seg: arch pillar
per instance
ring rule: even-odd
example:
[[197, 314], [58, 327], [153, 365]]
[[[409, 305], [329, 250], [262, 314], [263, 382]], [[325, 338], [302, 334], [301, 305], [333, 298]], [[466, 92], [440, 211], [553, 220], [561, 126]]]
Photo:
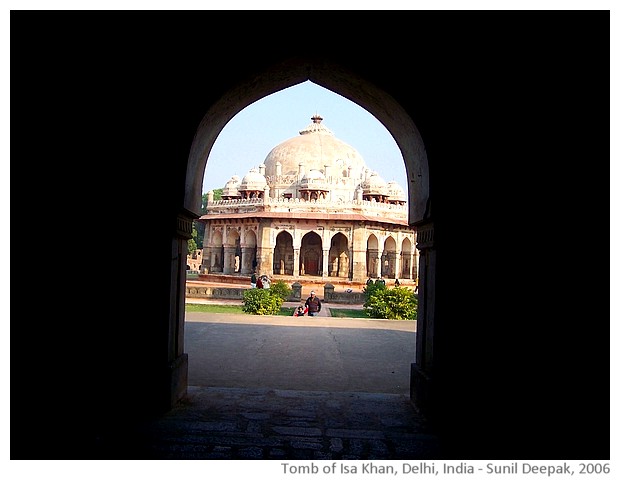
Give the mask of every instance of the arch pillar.
[[350, 279], [355, 282], [364, 282], [367, 278], [366, 251], [366, 246], [365, 227], [363, 223], [353, 226], [351, 248]]
[[254, 252], [254, 247], [242, 246], [241, 249], [241, 256], [242, 262], [240, 272], [242, 274], [247, 274], [252, 273], [253, 268], [252, 267], [252, 263], [254, 259], [253, 250]]
[[382, 276], [383, 276], [383, 266], [382, 261], [383, 253], [383, 249], [378, 249], [376, 252], [376, 258], [374, 259], [375, 265], [375, 273], [377, 277]]
[[299, 277], [299, 267], [300, 251], [300, 247], [294, 247], [293, 250], [294, 255], [293, 272], [293, 276], [295, 277]]
[[434, 238], [434, 223], [430, 221], [417, 226], [417, 238], [418, 242], [416, 246], [419, 252], [419, 261], [418, 306], [416, 336], [416, 361], [411, 366], [410, 389], [410, 397], [412, 402], [422, 413], [431, 417], [433, 416], [434, 390], [434, 381], [433, 375], [435, 347], [434, 343], [435, 337], [435, 302], [436, 280], [435, 276], [436, 266], [436, 252]]
[[329, 249], [325, 250], [324, 248], [323, 252], [323, 256], [321, 273], [322, 277], [323, 280], [327, 280], [328, 276], [329, 268]]
[[212, 247], [208, 246], [204, 246], [203, 248], [202, 263], [202, 272], [206, 274], [206, 273], [210, 273], [212, 268], [211, 262], [212, 252]]
[[193, 221], [200, 217], [189, 210], [183, 209], [177, 215], [175, 235], [173, 237], [173, 247], [171, 263], [170, 302], [167, 340], [167, 363], [164, 373], [165, 379], [162, 385], [167, 385], [167, 389], [161, 399], [161, 407], [166, 410], [171, 408], [187, 395], [188, 379], [188, 355], [184, 351], [184, 327], [186, 272], [185, 266], [188, 250], [188, 240], [192, 238]]
[[226, 245], [224, 248], [223, 274], [231, 274], [235, 273], [235, 258], [236, 248], [233, 244], [233, 246]]
[[417, 256], [416, 256], [415, 252], [412, 252], [407, 254], [408, 262], [408, 267], [406, 273], [408, 279], [414, 279], [415, 277], [415, 273], [417, 270], [414, 264], [417, 260]]
[[222, 272], [222, 259], [218, 257], [221, 251], [220, 245], [215, 247], [211, 247], [211, 257], [210, 261], [211, 269], [210, 267], [211, 272]]
[[393, 275], [394, 273], [394, 278], [402, 278], [401, 275], [401, 250], [397, 248], [395, 252], [394, 263], [394, 268]]

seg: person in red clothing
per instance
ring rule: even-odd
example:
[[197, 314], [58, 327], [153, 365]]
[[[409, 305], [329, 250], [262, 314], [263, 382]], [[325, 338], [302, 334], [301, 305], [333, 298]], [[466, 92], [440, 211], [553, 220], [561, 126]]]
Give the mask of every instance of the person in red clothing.
[[307, 308], [309, 316], [316, 316], [320, 312], [321, 308], [321, 303], [320, 299], [316, 296], [314, 291], [310, 291], [310, 297], [307, 298], [305, 305]]

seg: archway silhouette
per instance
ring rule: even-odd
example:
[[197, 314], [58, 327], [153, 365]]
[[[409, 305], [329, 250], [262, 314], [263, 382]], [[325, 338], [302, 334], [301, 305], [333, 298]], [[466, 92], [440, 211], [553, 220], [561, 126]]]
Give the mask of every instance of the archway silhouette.
[[[390, 96], [362, 78], [335, 65], [295, 60], [273, 66], [244, 84], [225, 94], [206, 114], [198, 127], [190, 153], [186, 178], [185, 205], [188, 210], [197, 212], [196, 206], [200, 204], [202, 182], [210, 152], [220, 132], [235, 115], [254, 102], [266, 96], [307, 81], [314, 83], [357, 104], [379, 120], [393, 137], [401, 151], [409, 181], [407, 188], [409, 196], [409, 224], [422, 223], [429, 216], [428, 203], [429, 187], [426, 173], [428, 169], [426, 156], [422, 140], [412, 120], [401, 106]], [[299, 267], [302, 274], [318, 275], [320, 268], [319, 262], [321, 258], [319, 251], [317, 266], [309, 258], [307, 268]]]

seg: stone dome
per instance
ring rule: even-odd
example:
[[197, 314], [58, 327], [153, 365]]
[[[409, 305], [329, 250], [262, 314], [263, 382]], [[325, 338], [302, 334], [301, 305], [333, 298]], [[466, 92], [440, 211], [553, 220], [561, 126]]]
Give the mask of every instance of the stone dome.
[[304, 129], [300, 131], [300, 135], [289, 139], [279, 144], [271, 150], [264, 161], [266, 178], [274, 178], [277, 173], [276, 164], [280, 163], [282, 176], [299, 174], [300, 163], [304, 164], [304, 169], [302, 173], [317, 170], [331, 177], [345, 177], [350, 176], [361, 180], [366, 166], [362, 157], [354, 148], [335, 137], [333, 133], [320, 122], [324, 119], [318, 115], [314, 115], [311, 123]]
[[373, 172], [362, 185], [363, 190], [365, 195], [388, 195], [388, 186], [384, 179], [379, 176], [377, 172]]
[[396, 181], [393, 180], [387, 183], [387, 187], [388, 193], [390, 200], [393, 200], [403, 202], [407, 202], [407, 197], [403, 189]]
[[240, 179], [238, 175], [233, 175], [226, 183], [223, 189], [222, 193], [222, 197], [226, 198], [229, 197], [235, 197], [239, 196], [238, 189], [240, 185]]
[[263, 190], [267, 183], [265, 178], [256, 168], [252, 168], [244, 177], [241, 183], [240, 190]]

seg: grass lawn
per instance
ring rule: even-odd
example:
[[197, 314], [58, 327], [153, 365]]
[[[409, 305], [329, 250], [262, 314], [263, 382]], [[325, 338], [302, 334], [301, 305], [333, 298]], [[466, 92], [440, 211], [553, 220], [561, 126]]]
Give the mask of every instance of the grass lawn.
[[370, 318], [366, 314], [364, 310], [356, 309], [351, 309], [337, 308], [330, 309], [331, 317], [344, 318]]
[[[229, 305], [207, 304], [196, 304], [186, 303], [185, 308], [186, 313], [187, 312], [221, 313], [240, 314], [246, 314], [243, 310], [243, 305]], [[293, 316], [294, 307], [281, 307], [280, 312], [276, 315], [283, 316]]]

